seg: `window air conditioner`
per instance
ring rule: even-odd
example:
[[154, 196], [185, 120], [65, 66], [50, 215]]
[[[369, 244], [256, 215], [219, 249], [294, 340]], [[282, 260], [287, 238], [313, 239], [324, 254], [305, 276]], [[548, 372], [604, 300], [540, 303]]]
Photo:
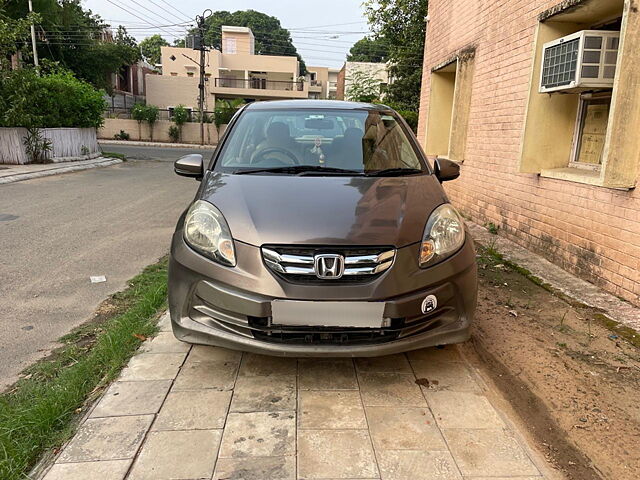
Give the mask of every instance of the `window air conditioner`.
[[618, 51], [620, 32], [616, 31], [592, 30], [584, 30], [544, 44], [539, 93], [546, 93], [561, 91], [570, 91], [577, 92], [594, 89], [613, 87]]

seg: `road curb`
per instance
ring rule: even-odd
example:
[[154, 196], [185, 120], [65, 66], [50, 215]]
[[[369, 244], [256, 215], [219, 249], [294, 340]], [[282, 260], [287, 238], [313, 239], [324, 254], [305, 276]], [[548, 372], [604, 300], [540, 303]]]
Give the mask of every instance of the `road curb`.
[[56, 164], [52, 164], [52, 168], [32, 172], [22, 173], [0, 177], [0, 184], [8, 184], [31, 179], [44, 177], [84, 170], [108, 166], [120, 163], [123, 163], [121, 159], [101, 157], [90, 163], [84, 163], [80, 165]]
[[192, 144], [182, 143], [169, 143], [159, 142], [137, 141], [112, 140], [108, 139], [98, 139], [98, 143], [102, 145], [117, 145], [140, 146], [147, 146], [161, 148], [179, 148], [202, 149], [209, 150], [217, 148], [217, 144], [209, 145]]

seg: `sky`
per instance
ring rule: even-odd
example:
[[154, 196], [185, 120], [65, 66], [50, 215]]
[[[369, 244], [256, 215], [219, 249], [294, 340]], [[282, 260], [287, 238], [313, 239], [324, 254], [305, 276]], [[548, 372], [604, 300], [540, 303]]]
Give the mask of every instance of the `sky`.
[[180, 2], [173, 0], [83, 0], [83, 6], [98, 14], [115, 28], [121, 24], [127, 27], [128, 32], [139, 40], [156, 33], [160, 34], [171, 42], [178, 36], [183, 37], [189, 21], [206, 9], [231, 11], [253, 9], [278, 18], [283, 26], [290, 30], [294, 44], [307, 65], [340, 68], [346, 59], [346, 55], [353, 44], [366, 35], [369, 29], [360, 0], [318, 0], [314, 1], [286, 0], [184, 0]]

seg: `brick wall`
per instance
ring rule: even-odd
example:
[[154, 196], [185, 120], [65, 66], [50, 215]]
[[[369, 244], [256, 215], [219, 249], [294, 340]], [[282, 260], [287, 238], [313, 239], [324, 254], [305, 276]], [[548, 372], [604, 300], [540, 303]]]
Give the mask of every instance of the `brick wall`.
[[450, 58], [456, 51], [469, 46], [476, 46], [475, 67], [466, 150], [460, 179], [445, 185], [452, 202], [476, 222], [482, 224], [490, 222], [500, 226], [500, 232], [523, 246], [533, 250], [566, 269], [635, 304], [640, 306], [640, 194], [637, 190], [623, 191], [517, 173], [533, 59], [538, 14], [556, 4], [559, 0], [488, 0], [482, 3], [466, 0], [430, 0], [420, 116], [419, 139], [424, 144], [427, 114], [429, 106], [431, 69]]

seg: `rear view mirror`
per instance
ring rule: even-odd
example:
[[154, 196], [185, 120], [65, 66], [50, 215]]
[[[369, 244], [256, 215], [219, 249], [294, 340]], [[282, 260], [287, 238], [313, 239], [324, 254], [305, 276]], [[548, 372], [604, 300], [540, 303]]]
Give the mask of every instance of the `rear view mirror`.
[[203, 158], [201, 154], [189, 154], [180, 158], [174, 162], [174, 169], [175, 173], [181, 176], [190, 177], [200, 180], [203, 176]]
[[445, 181], [453, 180], [459, 177], [460, 173], [460, 168], [459, 164], [450, 160], [446, 159], [437, 158], [434, 163], [434, 168], [436, 177], [441, 183]]
[[326, 119], [309, 118], [305, 120], [305, 128], [313, 130], [330, 130], [334, 129], [334, 125], [333, 121]]

